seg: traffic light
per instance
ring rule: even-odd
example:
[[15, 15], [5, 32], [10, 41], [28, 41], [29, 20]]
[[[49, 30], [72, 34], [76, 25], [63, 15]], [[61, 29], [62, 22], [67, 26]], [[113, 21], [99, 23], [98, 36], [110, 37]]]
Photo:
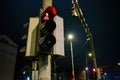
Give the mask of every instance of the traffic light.
[[56, 39], [54, 35], [53, 34], [54, 29], [55, 31], [56, 25], [56, 24], [54, 20], [53, 20], [56, 15], [56, 9], [52, 6], [48, 6], [42, 13], [40, 17], [41, 19], [41, 24], [42, 24], [44, 25], [40, 27], [39, 32], [39, 37], [40, 37], [39, 41], [39, 45], [37, 46], [39, 46], [39, 50], [40, 54], [50, 54], [51, 50], [53, 46], [56, 42]]
[[93, 80], [97, 80], [97, 72], [96, 68], [92, 68], [92, 78]]
[[91, 69], [93, 70], [91, 71], [96, 72], [96, 69], [94, 68]]
[[[24, 47], [20, 50], [21, 52], [26, 51], [25, 56], [30, 57], [34, 57], [38, 55], [38, 51], [41, 54], [47, 54], [51, 52], [51, 49], [56, 42], [56, 39], [54, 35], [53, 34], [54, 29], [55, 31], [56, 25], [56, 24], [54, 20], [53, 20], [56, 15], [56, 13], [57, 13], [55, 8], [52, 6], [48, 6], [40, 15], [40, 17], [32, 17], [29, 19], [29, 23], [27, 24], [28, 28], [28, 34], [26, 35], [25, 36], [27, 40], [26, 43], [26, 47]], [[24, 36], [23, 37], [24, 39]]]
[[71, 9], [72, 16], [77, 17], [78, 15], [75, 7], [74, 5]]
[[100, 77], [102, 77], [104, 73], [104, 72], [103, 68], [99, 68]]

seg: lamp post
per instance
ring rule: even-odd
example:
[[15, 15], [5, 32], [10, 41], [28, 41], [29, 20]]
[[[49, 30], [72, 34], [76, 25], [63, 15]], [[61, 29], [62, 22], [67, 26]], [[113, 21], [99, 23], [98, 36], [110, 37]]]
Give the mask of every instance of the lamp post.
[[70, 34], [69, 33], [68, 38], [70, 41], [70, 46], [71, 54], [72, 66], [72, 73], [73, 79], [71, 80], [75, 80], [75, 76], [74, 67], [74, 62], [73, 53], [73, 49], [72, 42], [73, 36], [74, 35]]
[[86, 73], [86, 80], [89, 80], [89, 72], [88, 63], [87, 56], [86, 59], [86, 65], [85, 69]]
[[86, 33], [88, 38], [90, 38], [89, 43], [90, 41], [90, 46], [92, 54], [93, 58], [92, 56], [93, 60], [93, 66], [96, 70], [97, 78], [97, 80], [100, 80], [98, 73], [99, 75], [99, 73], [97, 69], [97, 64], [96, 57], [94, 49], [94, 46], [92, 34], [89, 29], [88, 26], [88, 24], [86, 22], [81, 9], [78, 4], [78, 1], [76, 0], [72, 0], [72, 2], [75, 7], [75, 11], [77, 14], [77, 16], [80, 20], [85, 31], [85, 33]]
[[91, 57], [92, 55], [92, 53], [88, 53], [90, 54], [87, 54], [86, 59], [86, 68], [85, 66], [86, 74], [86, 80], [89, 80], [89, 72], [88, 61], [87, 56]]

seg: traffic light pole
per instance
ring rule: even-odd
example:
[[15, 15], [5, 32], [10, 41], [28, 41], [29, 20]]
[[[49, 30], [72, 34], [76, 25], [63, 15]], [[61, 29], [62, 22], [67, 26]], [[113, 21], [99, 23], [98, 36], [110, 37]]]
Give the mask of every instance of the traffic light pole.
[[95, 53], [94, 49], [94, 45], [92, 36], [91, 32], [90, 32], [87, 24], [84, 17], [82, 12], [78, 4], [77, 0], [72, 0], [73, 5], [75, 5], [75, 8], [77, 15], [79, 18], [81, 22], [86, 33], [88, 38], [90, 38], [90, 46], [93, 57], [93, 65], [96, 70], [97, 76], [97, 80], [99, 80], [99, 74], [98, 76], [99, 73], [97, 69], [97, 65]]
[[[51, 55], [46, 56], [42, 55], [39, 55], [39, 64], [38, 73], [38, 77], [39, 79], [37, 80], [51, 80]], [[48, 6], [52, 6], [52, 0], [42, 0], [42, 10], [45, 10]]]
[[38, 68], [37, 70], [38, 66], [37, 68], [38, 62], [33, 60], [32, 63], [32, 80], [38, 80]]

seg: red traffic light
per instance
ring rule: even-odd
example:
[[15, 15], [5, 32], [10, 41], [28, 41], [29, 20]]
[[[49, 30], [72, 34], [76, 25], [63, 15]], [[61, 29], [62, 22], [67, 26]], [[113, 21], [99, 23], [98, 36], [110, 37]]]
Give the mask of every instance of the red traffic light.
[[56, 9], [52, 6], [48, 6], [45, 11], [41, 14], [41, 22], [42, 22], [46, 21], [51, 20], [55, 17], [57, 13]]
[[55, 8], [52, 6], [50, 6], [46, 8], [46, 12], [50, 13], [54, 16], [52, 17], [56, 16], [57, 12]]
[[91, 70], [94, 72], [96, 72], [96, 69], [94, 68]]

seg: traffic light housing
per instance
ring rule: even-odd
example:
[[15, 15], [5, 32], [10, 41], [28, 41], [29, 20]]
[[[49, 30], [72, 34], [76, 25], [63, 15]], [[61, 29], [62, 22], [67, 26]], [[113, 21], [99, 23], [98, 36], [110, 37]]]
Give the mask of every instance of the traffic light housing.
[[39, 50], [40, 54], [50, 54], [52, 48], [56, 42], [56, 39], [53, 33], [54, 29], [55, 31], [56, 25], [56, 24], [54, 20], [53, 20], [56, 15], [56, 9], [52, 6], [48, 6], [42, 13], [40, 17], [41, 19], [41, 24], [42, 24], [44, 25], [40, 27], [39, 32], [39, 38], [40, 36], [39, 43], [39, 48], [40, 52]]
[[104, 73], [104, 72], [103, 68], [99, 68], [100, 77], [102, 77]]
[[[28, 26], [27, 44], [25, 45], [27, 45], [25, 49], [24, 46], [22, 50], [25, 50], [26, 52], [25, 56], [30, 57], [35, 57], [40, 54], [49, 54], [51, 52], [51, 48], [53, 52], [54, 55], [57, 55], [64, 56], [64, 37], [63, 37], [64, 35], [63, 30], [64, 32], [63, 25], [63, 19], [61, 17], [57, 16], [56, 17], [56, 13], [57, 13], [55, 8], [52, 6], [48, 6], [45, 10], [41, 12], [40, 17], [31, 17], [29, 20], [29, 22], [27, 26]], [[52, 48], [53, 46], [54, 46], [53, 50]], [[57, 29], [56, 27], [57, 25]]]
[[92, 68], [92, 76], [94, 80], [97, 80], [97, 72], [96, 68]]

